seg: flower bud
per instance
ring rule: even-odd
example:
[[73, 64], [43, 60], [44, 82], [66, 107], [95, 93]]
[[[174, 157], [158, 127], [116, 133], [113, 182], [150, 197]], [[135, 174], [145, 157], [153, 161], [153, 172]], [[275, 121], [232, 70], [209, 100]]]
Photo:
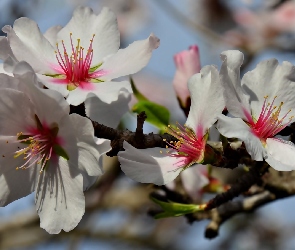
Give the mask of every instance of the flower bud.
[[179, 101], [180, 105], [184, 110], [190, 106], [190, 101], [189, 97], [190, 97], [189, 91], [187, 85], [188, 79], [193, 75], [200, 72], [200, 61], [199, 50], [197, 45], [189, 46], [189, 50], [183, 51], [178, 53], [174, 55], [174, 60], [176, 67], [176, 71], [173, 82], [173, 85]]

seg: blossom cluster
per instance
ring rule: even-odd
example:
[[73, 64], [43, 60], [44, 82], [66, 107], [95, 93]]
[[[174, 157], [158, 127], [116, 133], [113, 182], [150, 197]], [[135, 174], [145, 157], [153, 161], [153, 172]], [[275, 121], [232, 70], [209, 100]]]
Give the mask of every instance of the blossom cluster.
[[[275, 58], [259, 63], [255, 69], [247, 73], [240, 80], [240, 70], [243, 60], [243, 54], [239, 51], [223, 51], [221, 58], [223, 62], [219, 72], [214, 66], [204, 66], [199, 73], [195, 74], [188, 80], [188, 88], [191, 100], [190, 111], [185, 125], [175, 128], [170, 126], [167, 131], [176, 138], [177, 142], [168, 143], [170, 148], [165, 154], [160, 148], [146, 149], [137, 149], [125, 142], [124, 147], [126, 151], [118, 153], [122, 169], [128, 176], [137, 181], [147, 183], [154, 183], [158, 185], [166, 184], [175, 179], [178, 174], [195, 164], [213, 164], [211, 149], [207, 142], [210, 127], [214, 124], [220, 133], [227, 138], [237, 138], [243, 142], [252, 159], [256, 161], [266, 161], [270, 166], [279, 171], [290, 171], [295, 169], [294, 159], [295, 153], [295, 147], [292, 142], [275, 137], [278, 133], [294, 121], [295, 110], [295, 93], [294, 82], [295, 68], [290, 62], [284, 62], [280, 66]], [[178, 55], [179, 59], [175, 62], [183, 60], [192, 67], [190, 56], [183, 53]], [[184, 81], [177, 81], [181, 86], [175, 86], [184, 97], [188, 93], [183, 87]], [[231, 116], [226, 116], [221, 113], [226, 108]], [[187, 69], [183, 69], [181, 74], [186, 75]], [[200, 178], [200, 174], [196, 179]]]
[[[103, 172], [101, 156], [111, 149], [110, 141], [95, 137], [92, 120], [113, 128], [117, 127], [123, 114], [129, 110], [128, 104], [132, 93], [130, 81], [120, 81], [112, 80], [140, 71], [150, 60], [153, 50], [159, 46], [159, 39], [152, 34], [144, 40], [134, 42], [124, 49], [119, 49], [120, 38], [115, 15], [105, 7], [97, 16], [89, 7], [78, 7], [74, 12], [72, 18], [65, 27], [57, 26], [51, 28], [42, 34], [34, 21], [27, 18], [17, 19], [13, 26], [4, 26], [3, 31], [8, 35], [0, 38], [0, 57], [3, 61], [0, 77], [0, 147], [1, 151], [0, 164], [0, 204], [4, 206], [35, 191], [35, 201], [42, 227], [50, 233], [58, 233], [62, 230], [68, 231], [77, 226], [85, 211], [84, 191], [90, 187]], [[243, 62], [243, 54], [239, 51], [231, 50], [221, 53], [222, 65], [219, 71], [215, 65], [204, 66], [201, 70], [198, 47], [192, 45], [189, 50], [174, 56], [177, 69], [173, 83], [181, 108], [189, 110], [185, 124], [169, 125], [166, 131], [176, 140], [166, 141], [167, 148], [136, 148], [127, 141], [123, 143], [124, 151], [119, 152], [118, 156], [122, 171], [129, 177], [138, 182], [166, 185], [173, 190], [173, 181], [180, 173], [184, 187], [191, 196], [197, 196], [202, 188], [210, 183], [210, 177], [205, 164], [214, 165], [217, 161], [212, 142], [208, 141], [211, 127], [215, 126], [223, 137], [237, 139], [243, 142], [253, 161], [265, 161], [276, 170], [283, 171], [294, 170], [295, 146], [290, 142], [280, 138], [276, 135], [293, 122], [295, 113], [295, 68], [290, 62], [283, 62], [280, 66], [276, 59], [266, 60], [240, 78], [240, 69]], [[70, 107], [85, 104], [86, 117], [70, 113]]]
[[[115, 15], [105, 7], [98, 16], [89, 7], [78, 7], [66, 27], [54, 26], [42, 34], [34, 21], [24, 17], [16, 20], [13, 26], [6, 26], [2, 29], [8, 36], [0, 38], [0, 52], [2, 61], [0, 79], [1, 97], [0, 126], [1, 156], [0, 171], [1, 185], [0, 198], [2, 207], [35, 191], [35, 201], [42, 227], [50, 233], [59, 233], [62, 229], [66, 231], [72, 230], [80, 221], [85, 211], [85, 201], [83, 191], [90, 187], [103, 172], [100, 156], [110, 150], [110, 141], [94, 137], [94, 131], [91, 120], [113, 127], [117, 126], [123, 114], [127, 112], [132, 91], [129, 81], [114, 81], [114, 79], [137, 72], [147, 64], [151, 56], [152, 51], [158, 47], [159, 39], [152, 34], [147, 39], [135, 42], [124, 49], [119, 49], [120, 41], [118, 26]], [[77, 114], [70, 114], [70, 105], [75, 106], [84, 103], [88, 119]]]

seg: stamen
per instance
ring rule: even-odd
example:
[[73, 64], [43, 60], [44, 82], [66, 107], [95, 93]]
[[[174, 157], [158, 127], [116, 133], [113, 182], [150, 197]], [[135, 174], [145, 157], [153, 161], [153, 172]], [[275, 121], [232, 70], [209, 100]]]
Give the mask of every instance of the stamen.
[[90, 44], [88, 48], [84, 54], [84, 49], [81, 45], [81, 40], [77, 38], [77, 44], [75, 47], [73, 42], [72, 33], [70, 33], [71, 54], [67, 53], [66, 47], [63, 40], [61, 42], [63, 50], [63, 55], [57, 43], [55, 52], [57, 61], [60, 67], [64, 73], [69, 84], [74, 85], [72, 86], [78, 87], [81, 82], [87, 82], [91, 78], [93, 73], [90, 72], [91, 64], [93, 56], [93, 52], [92, 45], [94, 40], [95, 34], [93, 34], [91, 41], [90, 39]]
[[263, 105], [262, 104], [262, 109], [258, 119], [256, 123], [250, 124], [248, 125], [252, 127], [252, 130], [260, 139], [265, 140], [268, 138], [274, 137], [274, 136], [287, 126], [293, 121], [294, 117], [292, 116], [288, 118], [288, 122], [285, 120], [290, 112], [292, 111], [290, 110], [279, 119], [279, 117], [281, 113], [284, 102], [280, 102], [279, 106], [274, 105], [275, 99], [276, 101], [277, 96], [275, 96], [271, 103], [269, 101], [267, 104], [268, 96], [265, 96], [264, 99], [265, 99]]
[[25, 134], [22, 132], [17, 133], [17, 140], [16, 142], [25, 144], [27, 147], [15, 151], [14, 158], [19, 158], [17, 157], [23, 156], [24, 162], [21, 166], [17, 167], [16, 170], [23, 169], [27, 169], [37, 164], [41, 165], [40, 173], [46, 168], [48, 162], [52, 157], [54, 152], [53, 150], [54, 146], [59, 146], [61, 139], [57, 135], [58, 131], [58, 127], [54, 123], [52, 128], [49, 128], [46, 124], [42, 124], [37, 116], [35, 115], [36, 124], [36, 128], [32, 128], [30, 134]]
[[167, 149], [169, 145], [173, 150], [167, 151], [169, 156], [178, 158], [180, 160], [176, 163], [180, 167], [188, 167], [195, 163], [200, 162], [203, 158], [204, 150], [206, 142], [202, 135], [196, 135], [194, 131], [190, 128], [185, 125], [181, 127], [178, 123], [179, 127], [174, 128], [169, 125], [168, 126], [167, 134], [168, 133], [175, 137], [178, 141], [174, 142], [174, 141], [166, 142], [168, 146], [166, 146]]

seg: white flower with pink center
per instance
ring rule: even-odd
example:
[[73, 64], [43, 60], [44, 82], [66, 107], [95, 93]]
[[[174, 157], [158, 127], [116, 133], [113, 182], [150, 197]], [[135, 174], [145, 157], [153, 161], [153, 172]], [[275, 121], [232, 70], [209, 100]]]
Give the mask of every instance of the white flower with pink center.
[[92, 85], [88, 83], [91, 79], [96, 79], [98, 80], [100, 76], [103, 76], [106, 72], [101, 70], [97, 71], [91, 71], [91, 64], [93, 56], [93, 50], [92, 46], [94, 37], [90, 40], [90, 44], [87, 50], [80, 46], [80, 39], [77, 39], [77, 44], [74, 48], [72, 37], [72, 33], [70, 33], [71, 50], [67, 51], [64, 41], [62, 39], [62, 49], [60, 49], [57, 42], [57, 48], [56, 55], [56, 59], [59, 65], [52, 65], [52, 68], [60, 74], [51, 76], [56, 79], [52, 81], [58, 83], [67, 85], [67, 90], [73, 90], [77, 88], [86, 88], [92, 89]]
[[203, 68], [199, 74], [195, 74], [189, 79], [188, 86], [191, 97], [191, 106], [187, 121], [183, 127], [177, 128], [169, 127], [167, 132], [174, 136], [179, 141], [175, 142], [168, 142], [169, 149], [154, 148], [150, 149], [136, 149], [128, 143], [124, 141], [124, 151], [118, 154], [122, 170], [127, 176], [136, 181], [144, 183], [153, 183], [159, 185], [163, 185], [168, 183], [176, 178], [180, 172], [194, 164], [200, 163], [204, 163], [206, 145], [208, 134], [208, 130], [216, 121], [218, 116], [224, 108], [224, 102], [217, 69], [213, 66], [208, 66]]
[[238, 138], [244, 141], [246, 147], [253, 160], [260, 161], [264, 159], [271, 166], [277, 170], [282, 171], [295, 170], [295, 165], [294, 161], [295, 153], [295, 148], [293, 143], [274, 137], [284, 128], [294, 122], [295, 108], [295, 91], [293, 77], [295, 70], [294, 66], [288, 62], [284, 62], [280, 66], [275, 58], [259, 63], [255, 69], [246, 73], [241, 82], [240, 77], [240, 67], [243, 61], [243, 54], [238, 51], [227, 51], [220, 54], [223, 62], [220, 72], [220, 77], [224, 90], [226, 106], [231, 115], [239, 118], [232, 118], [221, 115], [218, 119], [218, 129], [220, 133], [229, 138]]
[[[33, 68], [44, 85], [50, 89], [58, 90], [66, 98], [68, 103], [72, 105], [79, 105], [87, 99], [86, 104], [86, 113], [92, 116], [91, 118], [107, 125], [106, 121], [100, 121], [101, 117], [110, 117], [111, 111], [106, 112], [104, 107], [102, 113], [92, 112], [91, 109], [100, 109], [96, 106], [98, 97], [100, 102], [111, 104], [119, 101], [121, 106], [125, 107], [123, 114], [128, 111], [128, 103], [130, 100], [131, 87], [128, 81], [115, 82], [113, 79], [135, 73], [145, 67], [149, 61], [153, 50], [159, 46], [159, 39], [152, 34], [147, 39], [135, 42], [124, 49], [119, 49], [120, 39], [116, 17], [110, 10], [104, 7], [99, 15], [94, 14], [91, 8], [85, 7], [79, 7], [74, 11], [73, 16], [69, 22], [65, 27], [55, 26], [46, 31], [44, 35], [40, 32], [38, 25], [34, 21], [27, 18], [21, 18], [16, 20], [13, 27], [5, 26], [2, 30], [7, 33], [7, 38], [13, 54], [18, 61], [27, 61]], [[11, 53], [7, 49], [6, 53], [0, 49], [0, 53], [1, 59], [5, 60]], [[11, 57], [8, 60], [11, 65]]]
[[92, 123], [87, 119], [75, 114], [69, 115], [69, 106], [62, 95], [55, 91], [36, 88], [36, 77], [31, 68], [24, 61], [16, 65], [13, 77], [4, 74], [0, 74], [1, 89], [0, 94], [0, 147], [1, 151], [0, 164], [0, 205], [4, 206], [35, 191], [35, 200], [37, 211], [40, 217], [40, 226], [50, 233], [58, 233], [62, 230], [69, 231], [76, 227], [85, 212], [85, 200], [83, 191], [93, 183], [93, 178], [102, 174], [102, 169], [99, 163], [100, 156], [110, 149], [109, 142], [96, 143]]

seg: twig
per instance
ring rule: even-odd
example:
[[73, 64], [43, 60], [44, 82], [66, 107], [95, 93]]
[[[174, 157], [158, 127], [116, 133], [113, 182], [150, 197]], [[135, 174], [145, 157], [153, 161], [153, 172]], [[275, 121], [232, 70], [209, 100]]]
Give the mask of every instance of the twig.
[[107, 139], [111, 140], [111, 144], [112, 150], [107, 153], [107, 155], [112, 157], [117, 155], [119, 151], [124, 151], [123, 142], [126, 141], [130, 144], [137, 148], [147, 148], [160, 147], [165, 148], [167, 144], [166, 145], [166, 141], [176, 141], [176, 138], [168, 134], [164, 134], [162, 135], [150, 133], [151, 134], [143, 134], [143, 126], [144, 122], [147, 117], [145, 112], [141, 112], [137, 117], [137, 125], [136, 132], [132, 132], [128, 130], [124, 130], [122, 131], [111, 128], [99, 123], [92, 121], [95, 133], [94, 133], [96, 137], [101, 138]]
[[247, 191], [251, 186], [257, 183], [261, 180], [261, 176], [267, 171], [268, 167], [265, 166], [263, 161], [261, 162], [257, 162], [256, 165], [251, 168], [248, 173], [244, 174], [241, 178], [239, 178], [236, 184], [232, 185], [230, 189], [227, 191], [223, 193], [217, 195], [207, 203], [206, 210], [210, 210], [219, 206], [229, 201], [238, 196], [242, 193]]
[[248, 213], [253, 211], [257, 208], [272, 201], [276, 198], [275, 195], [268, 191], [264, 191], [264, 192], [242, 200], [231, 202], [226, 203], [217, 208], [211, 210], [211, 221], [208, 225], [205, 231], [205, 237], [210, 239], [215, 238], [218, 234], [219, 229], [222, 223], [239, 213]]

